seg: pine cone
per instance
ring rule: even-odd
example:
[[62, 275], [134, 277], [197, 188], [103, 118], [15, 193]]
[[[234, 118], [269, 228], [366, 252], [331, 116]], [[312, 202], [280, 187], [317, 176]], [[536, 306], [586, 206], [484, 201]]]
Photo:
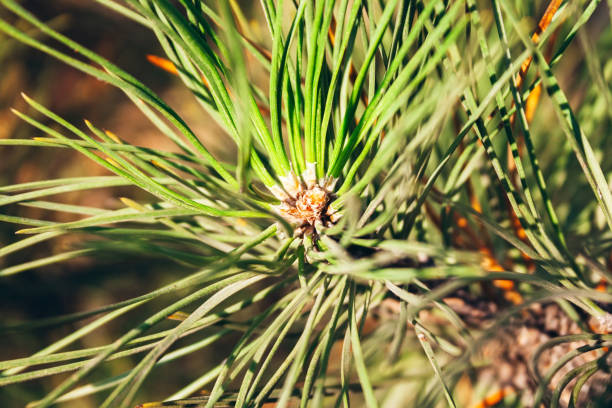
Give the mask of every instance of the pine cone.
[[[496, 336], [487, 343], [481, 352], [492, 364], [479, 372], [483, 379], [497, 384], [500, 388], [511, 387], [520, 394], [523, 405], [530, 407], [534, 405], [534, 397], [539, 384], [538, 379], [534, 377], [530, 366], [538, 348], [549, 340], [562, 336], [581, 333], [582, 331], [574, 321], [567, 316], [557, 304], [534, 304], [498, 331]], [[581, 389], [577, 406], [586, 406], [587, 402], [599, 399], [603, 403], [612, 403], [609, 387], [612, 378], [609, 372], [600, 370], [587, 381]], [[569, 352], [592, 343], [585, 341], [574, 341], [561, 343], [543, 350], [535, 363], [538, 373], [544, 377], [553, 366]], [[548, 385], [549, 394], [544, 398], [548, 401], [552, 392], [571, 370], [601, 357], [603, 351], [599, 350], [582, 353], [567, 362], [555, 373]], [[573, 386], [577, 380], [573, 379], [562, 391], [559, 402], [561, 407], [568, 407]]]

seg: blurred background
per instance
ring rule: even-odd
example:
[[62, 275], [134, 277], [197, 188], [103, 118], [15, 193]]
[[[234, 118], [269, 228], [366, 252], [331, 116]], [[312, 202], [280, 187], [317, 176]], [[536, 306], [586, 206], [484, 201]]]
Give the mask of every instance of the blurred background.
[[[79, 259], [29, 271], [0, 280], [0, 341], [0, 360], [27, 356], [91, 321], [90, 319], [52, 329], [45, 327], [21, 332], [6, 330], [18, 323], [96, 308], [144, 293], [176, 279], [181, 270], [173, 264], [161, 262], [152, 263], [146, 259]], [[130, 143], [172, 151], [175, 147], [153, 127], [120, 91], [15, 41], [0, 36], [0, 139], [41, 137], [41, 132], [22, 122], [9, 109], [27, 110], [19, 93], [24, 92], [77, 126], [84, 128], [83, 119], [88, 119], [99, 128], [109, 130]], [[75, 0], [29, 0], [21, 3], [38, 17], [58, 30], [123, 68], [155, 91], [186, 120], [215, 155], [231, 160], [235, 153], [227, 138], [175, 77], [148, 63], [147, 54], [162, 55], [153, 34], [148, 30], [113, 13], [91, 1]], [[70, 149], [0, 146], [0, 186], [54, 178], [107, 174], [104, 169]], [[578, 110], [585, 97], [586, 63], [582, 57], [585, 47], [612, 48], [610, 30], [605, 31], [610, 14], [603, 1], [588, 27], [588, 32], [575, 41], [556, 70], [573, 107]], [[136, 400], [149, 401], [164, 398], [204, 372], [204, 368], [226, 354], [218, 344], [191, 358], [168, 364], [167, 369], [152, 371], [145, 390]], [[111, 208], [124, 207], [118, 200], [122, 196], [145, 200], [147, 196], [134, 189], [113, 188], [63, 194], [53, 198], [62, 203]], [[63, 380], [67, 375], [60, 375], [0, 389], [0, 407], [17, 407], [39, 398]], [[22, 251], [0, 260], [0, 268], [52, 254], [79, 241], [79, 236], [70, 235], [58, 240], [47, 241], [31, 248], [37, 253]], [[80, 347], [92, 347], [109, 343], [131, 326], [122, 327], [120, 319], [81, 339]], [[9, 206], [0, 208], [0, 213], [39, 219], [70, 221], [70, 215], [22, 206]], [[252, 22], [251, 29], [257, 41], [265, 45], [267, 39], [257, 2], [244, 0], [242, 9]], [[127, 358], [105, 365], [90, 380], [121, 374], [134, 362]], [[16, 241], [15, 232], [22, 226], [0, 222], [0, 247]], [[539, 1], [521, 12], [529, 16], [525, 22], [534, 27], [546, 3]], [[96, 407], [100, 401], [95, 396], [77, 403], [66, 403], [66, 407]], [[0, 16], [20, 27], [26, 27], [10, 15], [0, 9]], [[152, 302], [137, 314], [158, 310], [159, 303]], [[236, 337], [224, 341], [226, 346], [234, 344]], [[544, 100], [542, 109], [548, 109]]]
[[[46, 327], [19, 332], [5, 329], [18, 323], [92, 309], [148, 292], [180, 277], [180, 269], [174, 264], [142, 259], [77, 259], [31, 270], [0, 280], [0, 355], [2, 360], [27, 356], [88, 323], [89, 319], [50, 330]], [[162, 135], [120, 91], [14, 40], [0, 36], [0, 139], [44, 137], [41, 132], [18, 119], [9, 108], [28, 112], [20, 93], [24, 92], [81, 129], [86, 129], [83, 119], [88, 119], [100, 129], [106, 129], [132, 144], [173, 151], [176, 147]], [[154, 35], [148, 30], [91, 1], [73, 0], [30, 0], [20, 3], [43, 21], [129, 72], [155, 91], [186, 120], [216, 156], [231, 160], [235, 153], [232, 146], [214, 121], [210, 119], [177, 78], [147, 62], [147, 54], [162, 55]], [[49, 179], [89, 175], [108, 175], [107, 171], [71, 149], [0, 146], [0, 186]], [[164, 398], [204, 372], [208, 359], [217, 363], [214, 344], [198, 359], [179, 360], [176, 366], [168, 365], [169, 375], [160, 370], [149, 379], [151, 393], [136, 399], [146, 401]], [[108, 188], [60, 194], [49, 198], [62, 203], [107, 208], [124, 208], [118, 197], [151, 200], [144, 193], [132, 188]], [[0, 407], [18, 407], [41, 397], [67, 376], [61, 375], [39, 381], [0, 388]], [[83, 237], [67, 235], [60, 239], [43, 242], [31, 248], [0, 259], [0, 268], [25, 262], [55, 253], [72, 246]], [[5, 206], [0, 209], [1, 214], [66, 222], [75, 219], [75, 215], [22, 206]], [[86, 336], [77, 347], [92, 347], [109, 343], [131, 326], [120, 327], [120, 320], [95, 331], [95, 336]], [[128, 357], [106, 365], [92, 379], [120, 374], [132, 365]], [[19, 239], [14, 233], [23, 226], [0, 222], [0, 248]], [[66, 407], [97, 407], [100, 401], [95, 398], [66, 404]], [[28, 26], [1, 8], [0, 16], [22, 28]], [[155, 311], [159, 304], [150, 304], [142, 312]], [[251, 7], [245, 4], [244, 9], [247, 14]]]

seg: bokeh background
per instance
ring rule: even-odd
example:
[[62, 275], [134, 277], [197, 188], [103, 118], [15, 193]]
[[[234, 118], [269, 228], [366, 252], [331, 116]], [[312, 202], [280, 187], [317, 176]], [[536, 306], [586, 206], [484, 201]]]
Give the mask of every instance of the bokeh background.
[[[0, 360], [25, 357], [88, 323], [89, 319], [57, 328], [33, 328], [24, 332], [11, 330], [12, 326], [23, 322], [92, 309], [141, 294], [175, 280], [181, 271], [173, 264], [143, 259], [79, 259], [29, 271], [0, 280]], [[88, 119], [99, 128], [107, 129], [133, 144], [170, 150], [174, 148], [141, 114], [121, 92], [15, 41], [0, 37], [0, 138], [28, 138], [45, 136], [10, 113], [10, 108], [27, 109], [19, 93], [24, 92], [71, 122], [84, 128], [83, 119]], [[174, 108], [196, 132], [214, 154], [231, 160], [235, 153], [231, 144], [214, 122], [206, 115], [187, 90], [171, 75], [151, 65], [146, 58], [147, 54], [162, 55], [151, 32], [90, 1], [76, 0], [27, 0], [23, 5], [55, 28], [117, 64], [149, 86]], [[106, 174], [104, 170], [76, 152], [59, 148], [34, 148], [1, 146], [0, 151], [0, 186], [54, 178]], [[573, 107], [578, 109], [585, 96], [585, 61], [582, 57], [585, 47], [612, 47], [606, 2], [602, 3], [586, 30], [573, 44], [556, 71]], [[233, 337], [191, 358], [180, 360], [152, 373], [137, 400], [150, 401], [164, 398], [199, 375], [214, 362], [237, 340]], [[64, 194], [53, 198], [62, 203], [118, 208], [123, 206], [118, 199], [123, 196], [143, 200], [148, 198], [141, 192], [126, 187]], [[17, 407], [39, 398], [63, 380], [67, 375], [60, 375], [20, 385], [13, 385], [0, 389], [0, 407]], [[73, 235], [40, 244], [31, 249], [0, 260], [0, 267], [25, 262], [73, 245], [82, 237]], [[122, 327], [120, 319], [81, 339], [80, 347], [92, 347], [109, 343], [131, 326]], [[69, 222], [69, 215], [25, 206], [0, 207], [0, 213]], [[242, 4], [256, 40], [265, 45], [266, 37], [256, 2], [245, 0]], [[134, 363], [127, 357], [107, 364], [93, 376], [91, 381], [120, 374]], [[16, 240], [15, 233], [21, 226], [0, 222], [0, 247]], [[96, 407], [100, 401], [96, 396], [74, 403], [66, 403], [66, 407]], [[545, 4], [536, 3], [531, 10], [523, 10], [525, 15], [535, 16], [525, 22], [533, 26]], [[152, 302], [139, 315], [157, 310], [160, 303]], [[23, 24], [10, 16], [1, 14], [19, 27]], [[540, 109], [548, 109], [545, 101]]]
[[[123, 257], [114, 259], [81, 258], [25, 272], [0, 280], [0, 360], [26, 357], [88, 323], [90, 319], [52, 329], [45, 327], [22, 331], [10, 330], [16, 324], [96, 308], [144, 293], [180, 278], [180, 269], [175, 264]], [[22, 91], [84, 130], [84, 118], [133, 144], [173, 151], [176, 147], [162, 135], [119, 90], [86, 75], [16, 41], [0, 36], [0, 139], [44, 137], [42, 133], [19, 120], [9, 109], [28, 110], [21, 96]], [[32, 0], [22, 2], [23, 6], [56, 29], [118, 65], [150, 87], [181, 115], [215, 155], [230, 160], [235, 154], [234, 148], [217, 125], [200, 107], [189, 92], [170, 74], [150, 64], [146, 55], [162, 55], [155, 38], [150, 31], [119, 16], [92, 1], [74, 0]], [[0, 186], [56, 178], [109, 174], [106, 170], [71, 149], [0, 146]], [[225, 343], [208, 347], [196, 358], [182, 359], [151, 375], [148, 390], [136, 400], [147, 401], [164, 398], [203, 373], [212, 362], [218, 363], [219, 358], [236, 339], [231, 338]], [[110, 208], [123, 208], [119, 196], [148, 201], [147, 194], [131, 188], [108, 188], [57, 195], [50, 198], [62, 203]], [[0, 388], [0, 407], [19, 407], [39, 398], [63, 380], [66, 375], [58, 375], [51, 378]], [[79, 243], [83, 237], [72, 235], [61, 239], [48, 241], [0, 260], [0, 268], [53, 254]], [[122, 327], [120, 319], [96, 331], [70, 347], [90, 347], [108, 344], [131, 326]], [[22, 206], [0, 207], [0, 214], [59, 221], [72, 221], [75, 215]], [[93, 376], [91, 380], [120, 374], [133, 364], [129, 358], [113, 361]], [[19, 237], [14, 234], [22, 226], [1, 222], [0, 227], [0, 247], [16, 241]], [[97, 407], [101, 400], [94, 397], [74, 403], [65, 403], [65, 407]], [[0, 15], [20, 27], [26, 26], [0, 8]], [[243, 5], [246, 15], [259, 18], [248, 0]], [[154, 302], [140, 312], [152, 314], [160, 304]], [[253, 32], [259, 27], [253, 23]]]

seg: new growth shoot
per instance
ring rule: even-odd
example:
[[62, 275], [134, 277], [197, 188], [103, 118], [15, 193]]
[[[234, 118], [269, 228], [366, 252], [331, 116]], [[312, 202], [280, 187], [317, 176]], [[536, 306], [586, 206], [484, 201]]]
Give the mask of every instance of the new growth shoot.
[[281, 202], [275, 207], [276, 211], [291, 224], [296, 226], [294, 234], [297, 236], [312, 235], [316, 237], [323, 227], [329, 227], [338, 220], [339, 214], [332, 210], [329, 205], [334, 197], [333, 190], [336, 180], [317, 180], [315, 171], [316, 163], [308, 163], [304, 172], [299, 178], [292, 172], [281, 178], [282, 186], [275, 186], [270, 189]]

